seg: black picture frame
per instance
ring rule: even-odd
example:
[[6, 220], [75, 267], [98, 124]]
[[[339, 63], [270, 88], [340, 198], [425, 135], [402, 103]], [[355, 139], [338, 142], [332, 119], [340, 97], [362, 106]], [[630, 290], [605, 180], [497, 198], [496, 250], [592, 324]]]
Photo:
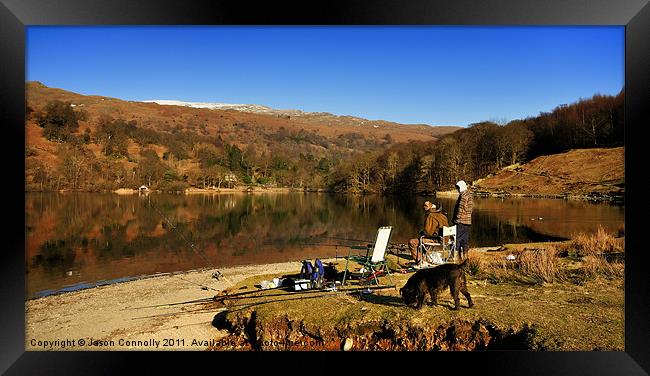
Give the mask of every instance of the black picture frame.
[[[4, 133], [2, 152], [5, 181], [5, 236], [0, 277], [0, 326], [0, 372], [11, 374], [98, 374], [125, 372], [134, 373], [131, 360], [151, 373], [156, 369], [166, 370], [173, 364], [189, 367], [200, 361], [209, 367], [207, 372], [228, 372], [224, 362], [261, 371], [282, 366], [286, 372], [301, 372], [320, 363], [325, 371], [342, 372], [344, 360], [352, 361], [351, 369], [369, 371], [377, 367], [383, 371], [386, 365], [395, 365], [408, 371], [418, 368], [442, 371], [442, 363], [462, 371], [473, 368], [482, 373], [486, 371], [502, 374], [597, 375], [641, 375], [650, 373], [649, 289], [646, 250], [643, 246], [643, 220], [648, 204], [642, 195], [644, 158], [648, 148], [644, 147], [643, 126], [649, 126], [650, 6], [645, 0], [568, 0], [524, 1], [520, 0], [490, 1], [383, 1], [263, 2], [257, 4], [241, 1], [197, 1], [61, 0], [0, 0], [0, 52], [1, 102], [0, 116]], [[122, 352], [25, 352], [25, 272], [24, 201], [17, 199], [24, 196], [25, 25], [142, 25], [146, 24], [167, 25], [442, 25], [625, 25], [626, 44], [625, 61], [625, 129], [626, 209], [625, 352], [512, 352], [506, 351], [474, 353], [400, 354], [400, 359], [374, 354], [341, 354], [349, 359], [333, 358], [334, 354], [309, 354], [312, 366], [304, 367], [305, 357], [285, 353], [263, 354], [261, 361], [255, 361], [260, 354], [231, 353], [206, 356], [186, 355], [183, 360], [160, 353]], [[368, 367], [368, 362], [378, 362], [372, 367]]]

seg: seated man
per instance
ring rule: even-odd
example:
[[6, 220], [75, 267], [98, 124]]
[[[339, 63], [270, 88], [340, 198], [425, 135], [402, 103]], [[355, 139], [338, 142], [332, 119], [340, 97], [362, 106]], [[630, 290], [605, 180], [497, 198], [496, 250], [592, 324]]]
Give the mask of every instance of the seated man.
[[[433, 240], [434, 237], [438, 235], [443, 226], [449, 226], [448, 219], [441, 211], [441, 209], [436, 210], [436, 206], [427, 200], [424, 204], [423, 208], [425, 212], [425, 217], [424, 230], [420, 232], [420, 237], [424, 240]], [[409, 249], [412, 256], [416, 263], [418, 263], [418, 250], [420, 243], [420, 239], [409, 239]]]

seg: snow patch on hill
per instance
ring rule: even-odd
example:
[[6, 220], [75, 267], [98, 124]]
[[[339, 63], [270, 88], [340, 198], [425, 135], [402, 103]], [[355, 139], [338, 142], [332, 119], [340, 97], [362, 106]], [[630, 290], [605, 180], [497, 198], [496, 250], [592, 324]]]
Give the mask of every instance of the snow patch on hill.
[[146, 100], [143, 102], [152, 103], [156, 103], [162, 105], [169, 105], [182, 106], [194, 108], [201, 108], [225, 110], [235, 110], [245, 112], [280, 114], [301, 114], [304, 112], [297, 110], [276, 110], [267, 106], [251, 104], [234, 104], [210, 102], [189, 102], [174, 100]]

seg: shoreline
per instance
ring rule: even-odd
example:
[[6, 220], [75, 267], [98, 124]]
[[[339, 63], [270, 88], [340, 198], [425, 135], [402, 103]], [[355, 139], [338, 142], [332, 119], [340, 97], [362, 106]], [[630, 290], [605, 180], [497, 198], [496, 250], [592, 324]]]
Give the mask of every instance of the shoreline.
[[[448, 293], [442, 296], [442, 306], [419, 311], [403, 310], [398, 291], [386, 290], [364, 302], [355, 298], [335, 295], [317, 303], [304, 302], [274, 303], [258, 307], [254, 304], [240, 308], [241, 303], [223, 305], [212, 298], [226, 290], [230, 296], [255, 291], [261, 281], [301, 272], [301, 261], [202, 269], [162, 275], [27, 300], [25, 304], [25, 350], [83, 351], [174, 350], [193, 351], [216, 350], [273, 350], [275, 345], [258, 348], [255, 341], [245, 345], [246, 331], [254, 326], [257, 339], [273, 339], [304, 335], [298, 328], [332, 334], [323, 341], [331, 346], [323, 349], [338, 350], [339, 338], [329, 325], [321, 327], [334, 313], [344, 315], [333, 321], [349, 320], [348, 332], [385, 321], [372, 321], [372, 312], [392, 312], [392, 317], [401, 318], [389, 324], [406, 330], [426, 317], [445, 327], [490, 322], [504, 330], [514, 330], [565, 339], [563, 329], [557, 329], [553, 323], [559, 312], [580, 313], [581, 308], [573, 303], [584, 304], [589, 307], [598, 307], [599, 298], [608, 300], [607, 310], [598, 313], [615, 324], [609, 325], [616, 329], [617, 307], [622, 296], [620, 286], [607, 282], [608, 290], [597, 296], [603, 287], [598, 284], [576, 285], [568, 283], [525, 285], [526, 291], [536, 291], [534, 301], [522, 292], [522, 285], [512, 282], [489, 284], [484, 278], [468, 277], [468, 285], [478, 307], [471, 310], [464, 308], [450, 316]], [[543, 242], [471, 248], [471, 252], [486, 261], [528, 249], [544, 249], [564, 242]], [[587, 337], [599, 347], [620, 349], [618, 336], [602, 340]], [[551, 314], [541, 317], [534, 316], [534, 305], [545, 303]], [[502, 316], [501, 302], [518, 308], [514, 311], [525, 313]], [[398, 288], [409, 276], [395, 271], [392, 278]], [[342, 269], [342, 258], [325, 258], [322, 263], [335, 262], [340, 273]], [[542, 333], [523, 324], [532, 320], [541, 327]], [[580, 343], [566, 345], [569, 349], [585, 351]], [[223, 273], [219, 281], [211, 277], [215, 269]], [[566, 340], [575, 341], [583, 331], [572, 334]], [[610, 293], [616, 293], [616, 304], [610, 302]], [[475, 333], [468, 329], [469, 336], [488, 332], [479, 330]], [[590, 290], [594, 295], [590, 298], [583, 298]], [[308, 309], [320, 303], [316, 311]], [[413, 344], [406, 349], [420, 349]], [[394, 253], [386, 256], [395, 261]], [[546, 294], [555, 291], [560, 295]]]
[[[232, 288], [244, 280], [259, 279], [258, 283], [272, 275], [300, 273], [302, 265], [300, 260], [279, 263], [233, 266], [222, 268], [204, 268], [185, 271], [145, 275], [128, 279], [118, 278], [115, 283], [105, 284], [25, 299], [25, 350], [92, 350], [207, 350], [210, 342], [229, 335], [228, 330], [219, 330], [212, 325], [213, 320], [221, 310], [194, 313], [191, 302], [209, 299], [221, 292]], [[86, 341], [99, 341], [97, 345], [46, 348], [46, 344], [68, 338], [72, 340], [82, 338]], [[501, 246], [471, 248], [475, 252], [497, 251]], [[159, 341], [167, 338], [173, 338], [181, 341], [168, 346], [162, 346]], [[342, 262], [342, 257], [320, 259], [324, 264]], [[125, 346], [127, 341], [140, 341], [141, 346]], [[212, 278], [212, 273], [217, 270], [223, 274], [219, 280]], [[193, 341], [201, 342], [198, 346], [191, 345]], [[248, 284], [249, 289], [255, 286]]]
[[[609, 195], [605, 194], [599, 195], [585, 195], [565, 193], [561, 194], [547, 193], [519, 193], [499, 192], [495, 192], [472, 190], [472, 195], [475, 197], [492, 198], [543, 198], [563, 200], [589, 201], [602, 202], [611, 202], [620, 203], [624, 202], [624, 195]], [[441, 191], [436, 192], [436, 196], [445, 197], [458, 197], [458, 193], [455, 191]]]
[[197, 188], [188, 188], [184, 190], [184, 194], [209, 194], [232, 193], [289, 193], [294, 192], [301, 193], [305, 192], [316, 193], [330, 193], [333, 191], [319, 188], [310, 189], [312, 188], [302, 188], [280, 187], [273, 188], [255, 187], [237, 187], [235, 188], [209, 188], [205, 189]]
[[338, 193], [332, 190], [323, 188], [315, 188], [275, 187], [271, 188], [242, 186], [233, 188], [186, 188], [182, 190], [157, 190], [155, 189], [140, 193], [138, 189], [122, 188], [112, 190], [108, 189], [96, 190], [71, 190], [65, 189], [48, 191], [46, 190], [25, 190], [25, 193], [60, 193], [64, 194], [71, 193], [113, 193], [119, 195], [139, 195], [137, 194], [147, 195], [151, 193], [186, 194], [212, 194], [235, 193]]
[[[367, 195], [365, 194], [338, 192], [331, 190], [319, 188], [263, 188], [259, 187], [249, 188], [238, 188], [203, 189], [193, 188], [189, 188], [182, 191], [172, 191], [152, 190], [142, 195], [157, 193], [193, 195], [207, 194], [211, 195], [241, 193], [260, 194], [279, 193], [277, 194], [294, 193], [318, 193], [352, 195]], [[573, 194], [565, 193], [561, 194], [551, 193], [516, 193], [502, 192], [472, 191], [473, 197], [490, 198], [540, 198], [565, 200], [600, 202], [625, 203], [625, 195], [615, 195], [601, 194], [595, 195]], [[60, 193], [64, 194], [73, 193], [113, 193], [119, 195], [134, 195], [139, 194], [138, 190], [132, 189], [121, 188], [116, 190], [86, 191], [74, 191], [70, 190], [50, 191], [40, 191], [34, 190], [24, 191], [27, 193]], [[454, 191], [438, 191], [434, 193], [438, 197], [449, 197], [453, 198], [458, 197], [458, 193]], [[423, 196], [428, 196], [423, 193], [417, 193], [414, 195]], [[382, 194], [380, 193], [370, 193], [373, 194]]]
[[[216, 269], [204, 269], [160, 275], [153, 275], [138, 279], [25, 300], [25, 350], [30, 351], [55, 350], [91, 350], [204, 350], [217, 338], [225, 337], [228, 333], [213, 326], [212, 321], [219, 311], [198, 309], [191, 301], [204, 301], [246, 279], [271, 274], [288, 274], [300, 272], [301, 261], [241, 266]], [[217, 269], [223, 274], [219, 281], [211, 277], [212, 273]], [[325, 263], [336, 260], [332, 258], [321, 260]], [[79, 339], [83, 339], [85, 344], [79, 347]], [[168, 339], [174, 339], [173, 343], [162, 343]]]
[[[193, 195], [198, 194], [210, 194], [214, 195], [218, 194], [249, 193], [255, 194], [264, 193], [319, 193], [353, 195], [360, 195], [357, 193], [345, 193], [323, 188], [306, 188], [276, 187], [272, 188], [240, 186], [233, 188], [186, 188], [183, 190], [167, 191], [161, 190], [151, 190], [147, 192], [140, 193], [137, 189], [125, 188], [121, 188], [114, 190], [86, 191], [61, 190], [57, 191], [48, 191], [26, 190], [26, 193], [35, 193], [56, 192], [65, 194], [77, 192], [92, 193], [113, 193], [119, 195], [134, 195], [138, 194], [147, 195], [151, 193], [159, 193]], [[578, 194], [566, 193], [516, 193], [501, 191], [483, 191], [474, 187], [472, 191], [473, 197], [492, 198], [541, 198], [566, 200], [601, 202], [624, 203], [625, 199], [624, 192], [620, 194], [608, 193]], [[450, 191], [435, 191], [435, 197], [458, 197], [458, 192], [454, 190]], [[415, 195], [426, 196], [426, 193], [414, 193]], [[373, 194], [378, 194], [382, 195], [382, 193], [370, 193]]]

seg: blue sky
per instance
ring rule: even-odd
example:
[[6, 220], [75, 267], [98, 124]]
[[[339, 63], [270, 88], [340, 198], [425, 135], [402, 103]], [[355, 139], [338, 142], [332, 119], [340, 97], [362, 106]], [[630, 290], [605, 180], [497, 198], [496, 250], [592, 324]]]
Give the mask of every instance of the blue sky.
[[619, 26], [575, 27], [203, 27], [83, 27], [29, 26], [27, 30], [26, 79], [40, 81], [46, 85], [88, 95], [100, 95], [130, 100], [169, 99], [186, 101], [260, 104], [276, 108], [326, 112], [407, 123], [424, 123], [434, 125], [465, 125], [486, 120], [510, 120], [532, 116], [595, 94], [617, 94], [624, 86], [624, 28]]

